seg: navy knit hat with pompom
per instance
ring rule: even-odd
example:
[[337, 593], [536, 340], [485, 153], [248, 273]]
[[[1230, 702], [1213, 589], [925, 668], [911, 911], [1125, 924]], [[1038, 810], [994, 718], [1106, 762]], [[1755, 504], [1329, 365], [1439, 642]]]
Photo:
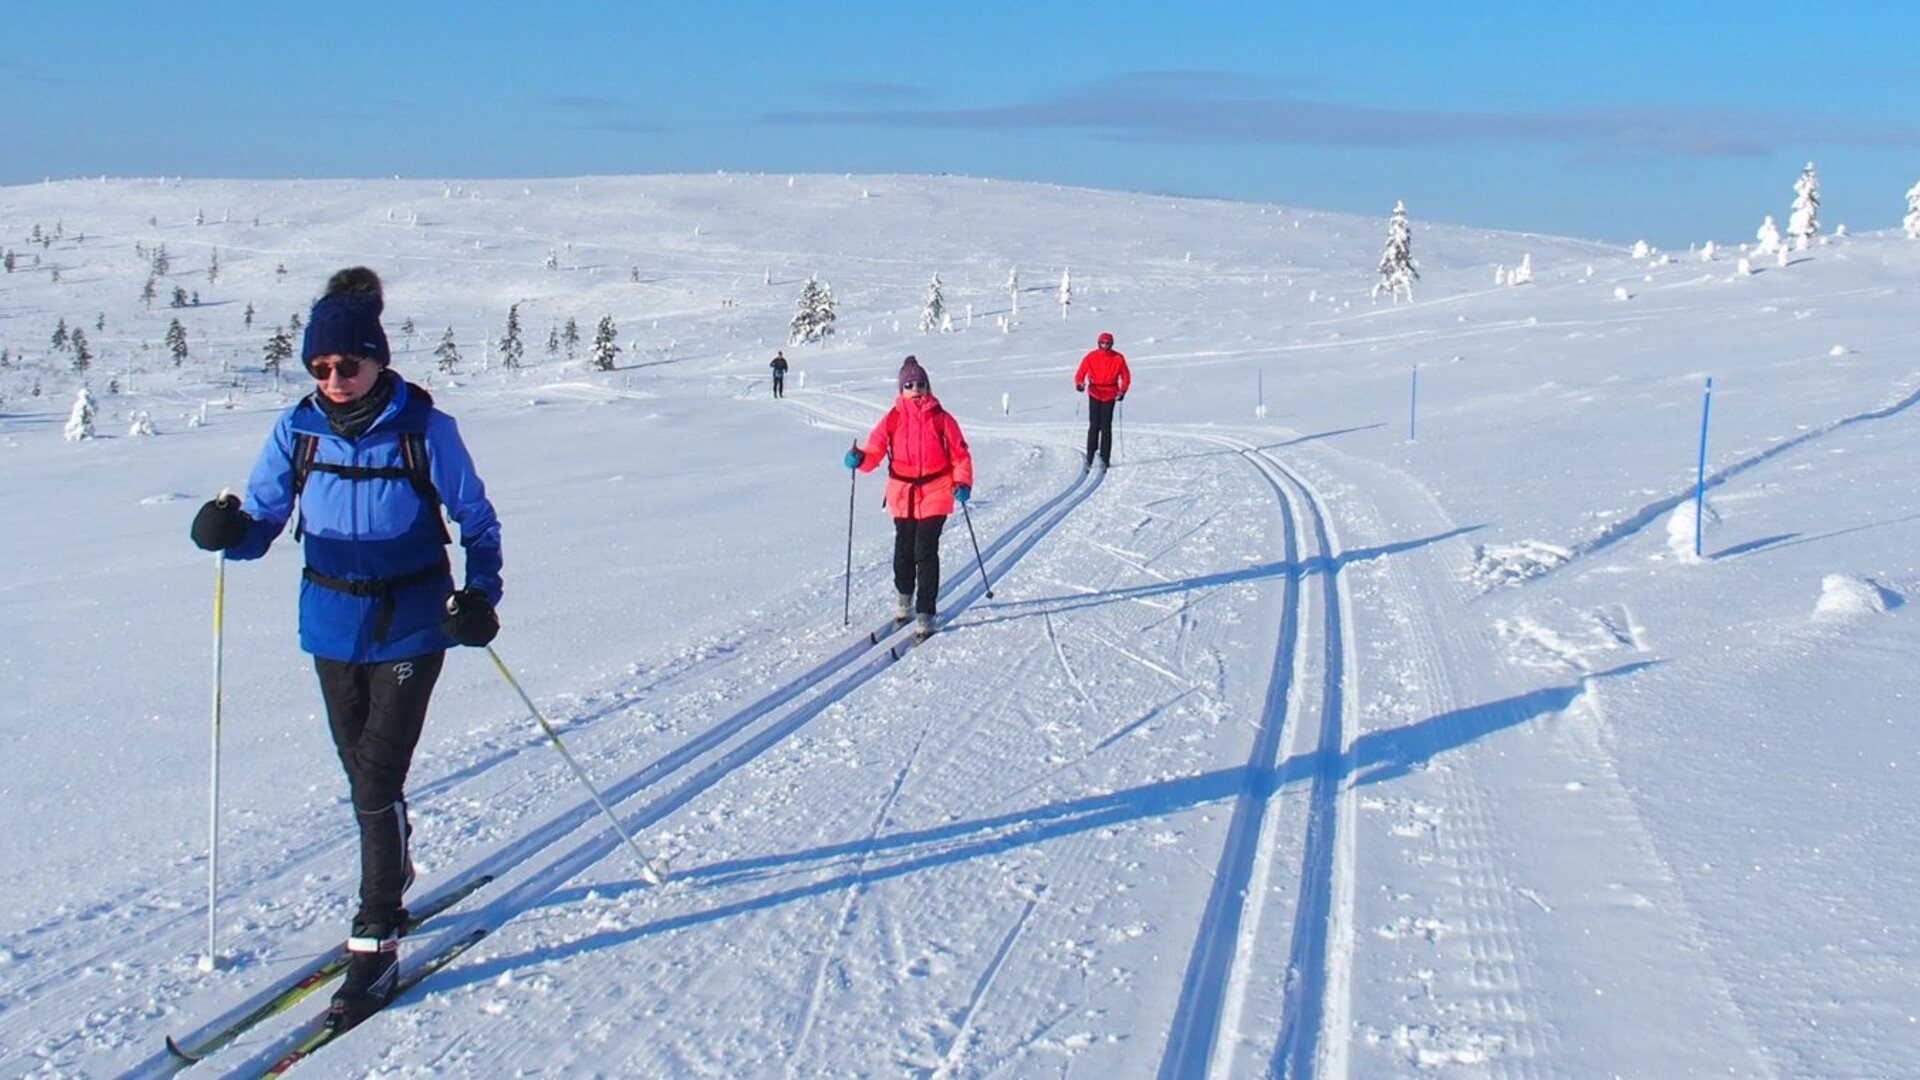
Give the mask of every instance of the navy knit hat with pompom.
[[319, 356], [340, 355], [375, 361], [384, 367], [391, 363], [390, 347], [380, 321], [383, 305], [382, 285], [378, 276], [367, 267], [353, 267], [336, 272], [329, 281], [324, 295], [313, 305], [305, 330], [301, 356], [303, 363]]
[[898, 381], [900, 389], [904, 390], [909, 383], [917, 382], [926, 385], [930, 391], [930, 382], [926, 372], [914, 356], [908, 355], [899, 371]]

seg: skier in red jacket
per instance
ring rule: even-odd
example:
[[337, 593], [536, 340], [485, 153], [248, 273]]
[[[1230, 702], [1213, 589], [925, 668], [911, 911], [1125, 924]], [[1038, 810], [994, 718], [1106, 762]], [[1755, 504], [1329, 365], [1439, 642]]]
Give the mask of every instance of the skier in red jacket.
[[1114, 338], [1111, 333], [1103, 332], [1098, 336], [1096, 348], [1083, 357], [1074, 378], [1076, 392], [1087, 392], [1089, 423], [1084, 470], [1090, 471], [1096, 452], [1104, 469], [1111, 466], [1112, 444], [1112, 424], [1116, 402], [1123, 400], [1132, 382], [1125, 356], [1113, 349]]
[[896, 622], [902, 623], [917, 613], [916, 633], [923, 638], [932, 633], [940, 580], [939, 545], [941, 531], [955, 504], [968, 502], [974, 477], [970, 449], [956, 421], [932, 394], [926, 371], [913, 356], [908, 356], [898, 374], [900, 392], [891, 409], [878, 422], [863, 445], [847, 450], [843, 460], [849, 469], [873, 471], [884, 458], [889, 464], [885, 503], [895, 522], [894, 576], [896, 589]]

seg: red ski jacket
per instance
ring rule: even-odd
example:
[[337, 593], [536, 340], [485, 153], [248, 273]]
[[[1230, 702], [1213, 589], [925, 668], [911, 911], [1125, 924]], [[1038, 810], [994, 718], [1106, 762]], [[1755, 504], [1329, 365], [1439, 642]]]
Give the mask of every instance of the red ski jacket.
[[1076, 372], [1074, 379], [1076, 390], [1085, 390], [1091, 398], [1103, 401], [1112, 401], [1127, 393], [1131, 380], [1130, 372], [1124, 355], [1111, 349], [1096, 348], [1085, 355]]

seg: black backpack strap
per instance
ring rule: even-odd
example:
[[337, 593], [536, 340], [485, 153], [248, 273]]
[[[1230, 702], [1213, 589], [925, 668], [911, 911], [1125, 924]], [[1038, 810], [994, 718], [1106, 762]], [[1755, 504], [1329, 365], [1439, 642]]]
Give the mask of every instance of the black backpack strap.
[[402, 434], [401, 449], [407, 477], [424, 505], [428, 506], [439, 526], [443, 544], [452, 544], [452, 538], [447, 528], [441, 498], [431, 479], [431, 464], [425, 432], [407, 432]]
[[[318, 444], [318, 437], [310, 433], [295, 431], [293, 435], [293, 444], [290, 455], [293, 500], [297, 503], [301, 496], [308, 477], [312, 470]], [[293, 538], [298, 542], [304, 536], [304, 515], [297, 513]]]
[[382, 644], [387, 640], [395, 604], [392, 595], [401, 589], [440, 580], [451, 572], [450, 561], [443, 551], [438, 563], [394, 578], [353, 580], [334, 578], [321, 574], [309, 567], [303, 568], [303, 576], [306, 581], [321, 587], [359, 597], [368, 597], [377, 600], [377, 612], [374, 628], [374, 640]]
[[317, 437], [309, 433], [295, 431], [293, 435], [293, 445], [290, 456], [290, 461], [292, 468], [292, 495], [297, 500], [302, 493], [308, 475], [311, 471], [318, 444]]
[[[334, 464], [317, 460], [318, 436], [304, 432], [294, 432], [291, 459], [293, 497], [299, 500], [310, 473], [316, 470], [330, 473], [350, 481], [377, 479], [407, 479], [425, 507], [429, 507], [439, 527], [443, 543], [451, 545], [452, 537], [447, 528], [439, 494], [431, 479], [431, 462], [425, 432], [403, 432], [400, 437], [401, 467], [369, 467]], [[295, 539], [303, 537], [303, 516], [296, 522]]]

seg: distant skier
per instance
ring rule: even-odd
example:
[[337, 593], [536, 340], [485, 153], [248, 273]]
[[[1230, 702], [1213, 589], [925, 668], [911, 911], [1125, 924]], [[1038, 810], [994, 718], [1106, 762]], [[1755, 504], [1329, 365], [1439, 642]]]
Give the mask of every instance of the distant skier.
[[942, 529], [956, 502], [964, 505], [970, 497], [974, 471], [969, 447], [956, 421], [931, 393], [927, 372], [913, 356], [908, 356], [898, 372], [899, 397], [871, 431], [864, 446], [857, 445], [844, 454], [845, 467], [865, 472], [875, 469], [884, 457], [889, 464], [885, 503], [895, 522], [894, 573], [897, 624], [916, 618], [916, 634], [923, 639], [933, 632], [940, 578], [939, 545]]
[[776, 399], [784, 397], [784, 381], [789, 365], [782, 351], [777, 350], [776, 355], [770, 362], [770, 367], [772, 371], [772, 389], [773, 395]]
[[1111, 333], [1103, 332], [1098, 336], [1096, 348], [1084, 356], [1074, 376], [1075, 389], [1088, 395], [1089, 422], [1084, 470], [1090, 471], [1097, 452], [1102, 467], [1111, 467], [1113, 434], [1112, 427], [1116, 403], [1123, 400], [1130, 386], [1131, 376], [1124, 355], [1113, 349], [1114, 338]]
[[[196, 545], [244, 561], [263, 556], [297, 510], [306, 563], [299, 604], [300, 647], [313, 655], [337, 756], [346, 773], [360, 834], [360, 901], [348, 935], [349, 965], [329, 1018], [330, 1026], [351, 1026], [385, 1003], [398, 976], [398, 937], [407, 918], [402, 896], [413, 879], [405, 784], [433, 689], [450, 645], [484, 646], [497, 634], [502, 560], [499, 523], [454, 420], [434, 407], [429, 393], [391, 372], [389, 344], [379, 319], [384, 304], [380, 280], [369, 268], [357, 267], [336, 272], [308, 317], [301, 356], [317, 388], [281, 415], [251, 472], [244, 502], [230, 495], [206, 503], [191, 524]], [[460, 526], [466, 587], [455, 592], [442, 507]]]

